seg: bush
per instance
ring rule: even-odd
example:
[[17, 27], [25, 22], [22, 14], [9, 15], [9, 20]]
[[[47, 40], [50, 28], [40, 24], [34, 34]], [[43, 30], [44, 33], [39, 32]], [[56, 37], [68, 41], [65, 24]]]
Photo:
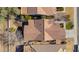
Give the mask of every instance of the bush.
[[71, 22], [67, 22], [66, 25], [66, 29], [69, 30], [73, 28], [73, 23]]

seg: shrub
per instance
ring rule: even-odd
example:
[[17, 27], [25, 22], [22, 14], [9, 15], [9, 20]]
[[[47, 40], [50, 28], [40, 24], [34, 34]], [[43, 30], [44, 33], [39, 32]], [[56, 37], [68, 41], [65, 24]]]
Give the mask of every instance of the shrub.
[[30, 16], [25, 16], [25, 20], [29, 20], [33, 18]]
[[66, 25], [66, 29], [69, 30], [73, 28], [73, 23], [71, 22], [67, 22]]

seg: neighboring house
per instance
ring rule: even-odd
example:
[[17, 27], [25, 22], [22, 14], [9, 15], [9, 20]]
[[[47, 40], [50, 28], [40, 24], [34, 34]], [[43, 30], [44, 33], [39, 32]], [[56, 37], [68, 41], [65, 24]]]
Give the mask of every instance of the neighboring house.
[[21, 14], [26, 15], [32, 15], [37, 14], [50, 15], [54, 15], [52, 14], [56, 13], [56, 8], [46, 7], [39, 7], [41, 8], [33, 7], [22, 7], [21, 10]]

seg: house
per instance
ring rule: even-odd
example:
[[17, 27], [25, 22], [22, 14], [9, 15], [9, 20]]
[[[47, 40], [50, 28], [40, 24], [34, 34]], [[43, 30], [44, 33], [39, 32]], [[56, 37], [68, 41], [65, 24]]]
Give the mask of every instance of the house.
[[[47, 40], [57, 40], [59, 42], [61, 40], [65, 39], [65, 32], [63, 28], [60, 27], [59, 24], [54, 23], [54, 19], [40, 19], [39, 20], [37, 19], [37, 20], [32, 19], [32, 20], [28, 20], [28, 25], [25, 26], [25, 28], [24, 28], [24, 39], [25, 41], [29, 41], [29, 40], [44, 40], [47, 41]], [[39, 7], [38, 9], [37, 7], [23, 7], [21, 8], [21, 14], [23, 14], [23, 15], [38, 15], [38, 14], [41, 14], [41, 15], [54, 15], [55, 13], [57, 13], [57, 10], [56, 7]], [[60, 11], [61, 13], [62, 11]], [[24, 12], [24, 11], [26, 11]], [[58, 11], [59, 12], [59, 11]]]
[[[64, 7], [66, 8], [62, 7], [64, 8], [60, 7], [22, 7], [21, 10], [21, 14], [24, 15], [39, 15], [37, 14], [44, 15], [48, 15], [46, 16], [50, 15], [54, 15], [56, 17], [52, 19], [44, 19], [40, 18], [38, 21], [38, 19], [34, 20], [36, 19], [28, 20], [28, 26], [27, 24], [24, 28], [24, 41], [26, 42], [32, 40], [36, 40], [47, 41], [56, 40], [56, 44], [60, 44], [62, 40], [63, 42], [66, 38], [66, 32], [65, 28], [67, 20], [68, 21], [72, 21], [73, 23], [74, 9], [75, 8], [69, 7]], [[64, 24], [64, 28], [60, 26], [63, 24]], [[70, 18], [68, 19], [64, 18], [67, 17], [66, 16]], [[60, 19], [61, 20], [56, 20], [56, 19]]]

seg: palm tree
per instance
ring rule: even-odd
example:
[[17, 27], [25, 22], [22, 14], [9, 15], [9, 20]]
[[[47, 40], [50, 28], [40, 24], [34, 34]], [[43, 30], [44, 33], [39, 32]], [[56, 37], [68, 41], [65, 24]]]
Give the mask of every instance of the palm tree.
[[11, 16], [15, 16], [14, 17], [19, 14], [20, 14], [20, 9], [19, 9], [16, 7], [0, 7], [0, 15], [5, 17], [7, 25], [6, 24], [7, 28], [6, 30], [7, 34], [8, 42], [7, 41], [8, 46], [7, 44], [7, 49], [9, 52], [9, 25], [10, 27], [9, 21], [11, 18]]

